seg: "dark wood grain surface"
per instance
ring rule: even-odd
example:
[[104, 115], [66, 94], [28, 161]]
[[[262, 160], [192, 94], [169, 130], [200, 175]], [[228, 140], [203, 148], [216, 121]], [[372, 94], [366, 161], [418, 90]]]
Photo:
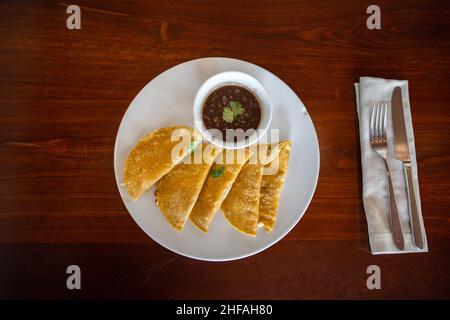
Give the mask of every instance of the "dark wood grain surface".
[[[367, 30], [366, 25], [368, 1], [104, 1], [78, 0], [82, 17], [81, 30], [67, 30], [66, 23], [68, 3], [53, 1], [2, 1], [0, 8], [0, 298], [159, 298], [172, 299], [241, 298], [245, 299], [334, 298], [450, 298], [450, 29], [450, 1], [380, 1], [382, 30]], [[282, 241], [256, 256], [234, 262], [210, 263], [188, 259], [168, 251], [149, 239], [134, 222], [122, 203], [115, 184], [113, 165], [114, 140], [121, 119], [130, 102], [143, 86], [162, 71], [184, 61], [207, 56], [223, 56], [247, 60], [268, 69], [288, 83], [306, 105], [315, 124], [320, 144], [321, 164], [319, 183], [313, 200], [303, 219]], [[427, 254], [372, 256], [369, 251], [367, 231], [361, 197], [361, 170], [353, 83], [365, 75], [409, 80], [423, 210], [430, 250]], [[76, 264], [82, 268], [82, 290], [66, 290], [66, 266]], [[382, 271], [382, 290], [368, 290], [366, 286], [366, 267], [378, 264]]]

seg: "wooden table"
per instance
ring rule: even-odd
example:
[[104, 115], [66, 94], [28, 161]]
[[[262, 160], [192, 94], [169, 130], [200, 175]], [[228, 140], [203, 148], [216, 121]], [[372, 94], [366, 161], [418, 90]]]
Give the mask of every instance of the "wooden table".
[[[66, 23], [68, 3], [53, 1], [9, 1], [0, 3], [0, 298], [119, 298], [184, 299], [423, 298], [450, 298], [450, 58], [450, 3], [446, 1], [376, 1], [381, 8], [381, 30], [368, 30], [366, 25], [368, 1], [155, 1], [115, 1], [111, 3], [88, 0], [75, 1], [81, 7], [81, 30], [67, 30]], [[129, 103], [143, 86], [162, 71], [184, 61], [209, 56], [224, 56], [247, 60], [268, 69], [287, 82], [305, 103], [315, 124], [320, 143], [321, 163], [319, 183], [313, 200], [303, 219], [282, 241], [256, 256], [234, 262], [210, 263], [188, 259], [166, 250], [148, 238], [135, 223], [125, 208], [117, 191], [113, 168], [113, 147], [118, 126]], [[421, 189], [421, 196], [430, 252], [426, 254], [372, 256], [369, 251], [367, 230], [361, 197], [361, 171], [358, 127], [353, 82], [366, 75], [409, 80]], [[78, 264], [82, 271], [82, 290], [66, 289], [66, 266]], [[381, 267], [381, 290], [368, 290], [366, 268], [374, 264]]]

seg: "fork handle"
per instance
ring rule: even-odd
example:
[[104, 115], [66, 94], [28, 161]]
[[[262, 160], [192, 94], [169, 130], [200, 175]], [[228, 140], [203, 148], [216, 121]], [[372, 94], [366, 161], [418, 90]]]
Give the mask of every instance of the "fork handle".
[[413, 237], [414, 245], [419, 249], [423, 249], [424, 245], [423, 236], [421, 228], [419, 215], [413, 181], [412, 177], [411, 166], [410, 164], [404, 164], [404, 168], [407, 188], [411, 222], [411, 226]]
[[400, 250], [404, 250], [404, 239], [402, 231], [398, 212], [394, 192], [389, 167], [385, 159], [385, 164], [388, 182], [389, 194], [390, 214], [390, 218], [391, 230], [395, 246]]

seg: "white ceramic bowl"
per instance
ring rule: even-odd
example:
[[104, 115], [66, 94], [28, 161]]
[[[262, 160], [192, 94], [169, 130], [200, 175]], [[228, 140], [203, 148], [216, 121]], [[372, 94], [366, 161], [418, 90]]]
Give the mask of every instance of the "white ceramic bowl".
[[[257, 142], [266, 132], [270, 124], [272, 117], [272, 109], [268, 93], [260, 82], [251, 76], [245, 73], [233, 71], [219, 73], [213, 76], [204, 82], [200, 87], [195, 97], [193, 107], [193, 112], [195, 125], [195, 129], [201, 133], [206, 140], [222, 148], [231, 149], [237, 149], [249, 146]], [[227, 141], [220, 139], [215, 139], [207, 129], [203, 121], [202, 111], [206, 99], [216, 89], [226, 85], [236, 85], [243, 86], [254, 94], [260, 103], [261, 109], [261, 119], [257, 130], [246, 139], [241, 140], [237, 142]]]

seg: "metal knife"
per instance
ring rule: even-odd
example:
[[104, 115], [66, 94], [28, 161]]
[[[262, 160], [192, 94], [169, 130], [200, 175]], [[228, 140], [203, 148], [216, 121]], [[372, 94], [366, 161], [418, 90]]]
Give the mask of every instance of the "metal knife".
[[392, 120], [394, 132], [394, 138], [396, 158], [402, 162], [404, 170], [408, 196], [408, 201], [410, 212], [411, 226], [414, 245], [419, 249], [423, 249], [424, 246], [423, 235], [421, 227], [417, 203], [412, 176], [410, 156], [405, 122], [401, 88], [397, 86], [393, 91], [391, 103], [392, 116]]

